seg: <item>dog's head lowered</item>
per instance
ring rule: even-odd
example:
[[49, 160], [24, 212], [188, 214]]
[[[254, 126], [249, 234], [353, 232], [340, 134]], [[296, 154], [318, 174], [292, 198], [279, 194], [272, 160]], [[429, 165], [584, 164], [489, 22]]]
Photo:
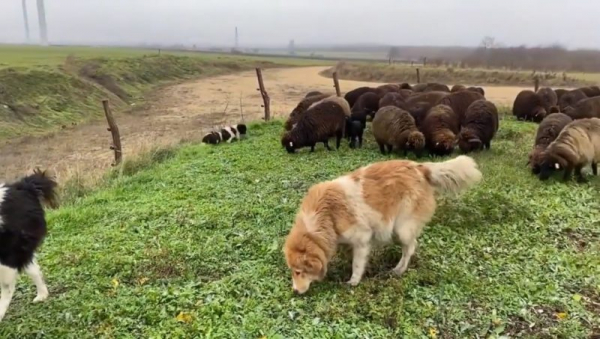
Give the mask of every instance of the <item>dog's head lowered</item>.
[[287, 238], [284, 247], [284, 252], [287, 264], [292, 272], [293, 293], [301, 294], [305, 293], [309, 288], [312, 282], [321, 280], [325, 277], [327, 269], [327, 261], [325, 253], [321, 247], [315, 242], [314, 236], [307, 232], [304, 226], [296, 224]]

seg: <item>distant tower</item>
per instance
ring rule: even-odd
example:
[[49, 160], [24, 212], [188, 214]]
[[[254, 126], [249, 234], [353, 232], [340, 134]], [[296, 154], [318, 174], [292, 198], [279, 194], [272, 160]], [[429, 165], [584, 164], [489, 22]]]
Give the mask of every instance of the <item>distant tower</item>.
[[40, 44], [47, 47], [48, 43], [47, 26], [45, 13], [44, 0], [37, 0], [38, 18], [39, 22], [40, 36]]
[[27, 7], [27, 0], [22, 0], [22, 5], [24, 22], [26, 38], [26, 42], [30, 43], [30, 34], [28, 18]]
[[239, 42], [238, 27], [235, 27], [235, 50], [238, 50], [239, 48]]
[[288, 52], [290, 55], [294, 55], [296, 54], [295, 49], [295, 42], [292, 38], [292, 40], [290, 40], [288, 47]]

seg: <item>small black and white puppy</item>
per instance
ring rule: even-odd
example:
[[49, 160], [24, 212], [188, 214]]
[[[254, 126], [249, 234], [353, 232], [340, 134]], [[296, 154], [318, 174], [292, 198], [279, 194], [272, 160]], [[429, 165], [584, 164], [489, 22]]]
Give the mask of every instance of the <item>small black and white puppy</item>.
[[247, 129], [246, 125], [242, 124], [238, 124], [237, 126], [229, 126], [225, 127], [220, 131], [222, 135], [223, 139], [222, 140], [227, 142], [229, 143], [236, 139], [240, 139], [246, 136]]
[[37, 295], [33, 302], [40, 302], [46, 300], [48, 296], [48, 289], [44, 282], [42, 273], [35, 259], [35, 252], [44, 240], [47, 230], [43, 203], [53, 208], [58, 206], [58, 201], [56, 191], [57, 183], [47, 172], [36, 169], [33, 174], [11, 184], [0, 183], [0, 286], [1, 290], [0, 305], [0, 322], [6, 313], [13, 296], [18, 276], [23, 271], [32, 279], [36, 286]]

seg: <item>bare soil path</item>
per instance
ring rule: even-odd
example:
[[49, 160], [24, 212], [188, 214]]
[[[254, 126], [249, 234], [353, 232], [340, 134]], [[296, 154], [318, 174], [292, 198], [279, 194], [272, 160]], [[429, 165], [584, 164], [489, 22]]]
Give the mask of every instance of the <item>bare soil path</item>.
[[[261, 106], [262, 100], [256, 89], [257, 83], [254, 71], [197, 80], [162, 88], [149, 95], [147, 103], [127, 113], [116, 116], [122, 137], [124, 157], [132, 157], [155, 147], [172, 145], [185, 140], [199, 140], [210, 128], [241, 122], [243, 113], [244, 122], [262, 119], [263, 113]], [[79, 173], [102, 173], [109, 167], [113, 156], [109, 148], [111, 138], [103, 119], [66, 129], [48, 136], [36, 138], [25, 138], [0, 146], [0, 181], [9, 180], [22, 175], [37, 166], [54, 169], [61, 181]], [[318, 75], [326, 67], [308, 67], [304, 68], [269, 69], [263, 72], [266, 87], [272, 100], [272, 113], [276, 117], [285, 117], [308, 91], [315, 90], [334, 93], [332, 80]], [[497, 104], [510, 105], [522, 87], [486, 87], [486, 96]], [[365, 82], [341, 80], [340, 87], [345, 91], [361, 86], [372, 86], [377, 84]]]

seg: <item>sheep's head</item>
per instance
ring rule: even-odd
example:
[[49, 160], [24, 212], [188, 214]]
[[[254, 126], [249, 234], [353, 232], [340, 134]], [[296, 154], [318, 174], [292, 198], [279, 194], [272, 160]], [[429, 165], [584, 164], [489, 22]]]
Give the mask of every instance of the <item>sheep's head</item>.
[[467, 153], [479, 150], [484, 146], [481, 140], [471, 129], [465, 128], [460, 132], [458, 139], [458, 146], [462, 152]]
[[553, 152], [544, 151], [540, 156], [541, 161], [540, 166], [539, 178], [542, 180], [547, 180], [554, 172], [563, 170], [568, 167], [568, 162], [563, 158], [552, 153]]
[[434, 136], [432, 149], [430, 150], [433, 154], [442, 156], [451, 154], [454, 150], [456, 136], [451, 131], [447, 131], [440, 134]]
[[426, 141], [424, 136], [421, 132], [417, 130], [418, 131], [412, 131], [408, 136], [407, 141], [405, 146], [407, 150], [411, 150], [418, 156], [416, 157], [420, 157], [423, 150], [425, 146]]
[[281, 142], [282, 146], [286, 149], [288, 153], [295, 153], [295, 151], [297, 147], [297, 143], [295, 143], [290, 133], [286, 132], [282, 137]]
[[546, 117], [547, 113], [546, 109], [544, 107], [540, 106], [539, 106], [535, 108], [532, 113], [532, 120], [539, 123], [540, 122]]
[[531, 168], [532, 172], [534, 175], [538, 175], [540, 173], [543, 160], [542, 154], [545, 149], [545, 147], [541, 145], [538, 145], [534, 147], [534, 148], [529, 154], [528, 166]]

